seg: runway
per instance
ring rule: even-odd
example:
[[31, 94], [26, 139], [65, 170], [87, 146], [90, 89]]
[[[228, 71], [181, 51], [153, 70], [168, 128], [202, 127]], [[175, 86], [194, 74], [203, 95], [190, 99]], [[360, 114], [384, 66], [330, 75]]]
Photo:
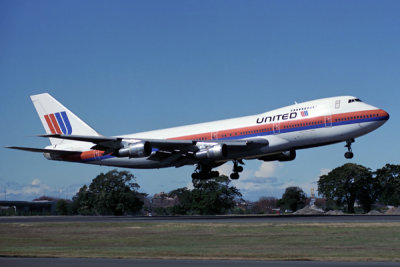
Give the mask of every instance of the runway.
[[[151, 217], [139, 216], [28, 216], [0, 217], [0, 224], [11, 223], [19, 223], [23, 224], [30, 223], [94, 223], [131, 222], [164, 223], [196, 223], [200, 224], [205, 223], [230, 223], [234, 224], [259, 223], [346, 223], [387, 223], [400, 222], [400, 215], [349, 215], [333, 216], [321, 215], [317, 216], [265, 215], [247, 215], [245, 216], [155, 216]], [[345, 262], [323, 261], [268, 261], [246, 260], [195, 260], [151, 259], [115, 259], [93, 258], [24, 258], [0, 257], [0, 266], [54, 266], [58, 267], [71, 266], [83, 266], [87, 267], [96, 266], [137, 266], [141, 267], [156, 266], [170, 267], [168, 266], [222, 266], [224, 267], [247, 266], [255, 267], [262, 266], [330, 266], [399, 266], [399, 262]]]
[[400, 215], [342, 215], [338, 216], [320, 215], [317, 216], [313, 215], [247, 215], [245, 216], [152, 216], [154, 217], [148, 216], [22, 216], [0, 217], [0, 223], [39, 223], [62, 222], [176, 222], [205, 223], [216, 223], [220, 222], [227, 223], [281, 223], [283, 222], [288, 223], [303, 222], [326, 223], [355, 222], [373, 223], [382, 222], [400, 222]]
[[0, 258], [0, 265], [4, 266], [23, 267], [27, 266], [34, 267], [51, 266], [56, 267], [67, 267], [71, 266], [80, 267], [111, 267], [115, 266], [122, 267], [126, 266], [145, 267], [184, 267], [188, 266], [195, 267], [213, 266], [222, 267], [236, 267], [247, 266], [251, 267], [272, 266], [287, 267], [292, 266], [301, 267], [312, 266], [333, 267], [340, 266], [338, 267], [385, 266], [399, 266], [399, 263], [393, 262], [342, 262], [300, 261], [266, 261], [218, 260], [159, 260], [137, 259], [101, 259], [73, 258]]

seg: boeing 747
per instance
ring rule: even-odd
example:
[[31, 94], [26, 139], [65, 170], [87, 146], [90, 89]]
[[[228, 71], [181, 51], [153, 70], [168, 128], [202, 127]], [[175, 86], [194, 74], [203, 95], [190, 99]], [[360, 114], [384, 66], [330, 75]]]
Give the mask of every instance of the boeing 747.
[[353, 157], [351, 146], [355, 139], [376, 129], [382, 125], [390, 118], [386, 111], [368, 104], [353, 96], [343, 96], [320, 99], [291, 105], [256, 115], [145, 132], [109, 137], [101, 135], [50, 95], [45, 93], [30, 96], [46, 132], [42, 137], [49, 138], [51, 145], [44, 148], [14, 147], [9, 148], [35, 152], [42, 152], [47, 159], [118, 167], [147, 169], [196, 165], [192, 179], [208, 179], [219, 176], [219, 172], [211, 170], [229, 161], [233, 161], [232, 179], [239, 179], [239, 173], [243, 171], [243, 160], [256, 159], [263, 161], [288, 161], [296, 159], [296, 150], [344, 142], [347, 149], [345, 157], [349, 159]]

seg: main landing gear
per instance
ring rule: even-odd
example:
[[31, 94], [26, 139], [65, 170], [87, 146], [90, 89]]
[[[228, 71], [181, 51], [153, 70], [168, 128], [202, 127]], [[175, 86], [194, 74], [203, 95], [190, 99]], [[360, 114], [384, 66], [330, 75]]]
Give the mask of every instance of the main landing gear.
[[[192, 175], [192, 179], [203, 180], [205, 180], [215, 178], [219, 176], [220, 175], [218, 171], [212, 171], [211, 167], [206, 165], [198, 164], [195, 171]], [[233, 181], [239, 179], [239, 173], [243, 171], [243, 167], [238, 164], [244, 165], [244, 162], [241, 160], [233, 160], [233, 168], [230, 177]]]
[[349, 139], [351, 140], [347, 140], [346, 143], [345, 147], [348, 149], [348, 153], [347, 151], [344, 155], [346, 159], [352, 159], [354, 155], [351, 148], [351, 144], [356, 141], [353, 139]]
[[243, 161], [241, 160], [234, 160], [233, 163], [234, 163], [233, 168], [233, 172], [230, 176], [230, 177], [232, 180], [236, 180], [239, 179], [239, 173], [243, 171], [243, 167], [238, 165], [240, 164], [239, 163], [243, 165], [244, 165]]
[[215, 178], [219, 176], [219, 172], [217, 171], [213, 171], [212, 172], [211, 167], [205, 166], [198, 164], [195, 171], [192, 175], [192, 179], [206, 180], [209, 179]]

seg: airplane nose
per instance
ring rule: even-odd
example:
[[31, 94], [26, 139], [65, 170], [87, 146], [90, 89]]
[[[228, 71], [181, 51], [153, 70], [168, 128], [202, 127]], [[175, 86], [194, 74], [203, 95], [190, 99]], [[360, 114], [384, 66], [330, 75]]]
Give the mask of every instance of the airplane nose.
[[382, 114], [383, 112], [382, 116], [383, 116], [385, 120], [388, 120], [390, 117], [389, 113], [384, 110], [382, 110]]

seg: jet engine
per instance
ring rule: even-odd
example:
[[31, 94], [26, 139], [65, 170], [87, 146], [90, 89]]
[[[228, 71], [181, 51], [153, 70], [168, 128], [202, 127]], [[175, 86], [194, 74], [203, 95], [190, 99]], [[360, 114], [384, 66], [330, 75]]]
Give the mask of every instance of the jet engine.
[[295, 159], [296, 157], [296, 152], [295, 150], [291, 150], [289, 151], [285, 151], [278, 154], [271, 155], [260, 157], [262, 158], [258, 158], [259, 160], [268, 161], [275, 161], [277, 160], [282, 162], [283, 161], [290, 161]]
[[117, 155], [119, 157], [125, 157], [134, 158], [147, 157], [151, 154], [152, 150], [152, 145], [148, 142], [141, 142], [137, 143], [131, 144], [128, 147], [122, 148], [118, 150]]
[[200, 150], [194, 154], [197, 159], [216, 159], [225, 158], [227, 155], [227, 146], [224, 144], [219, 144], [217, 145], [216, 145], [206, 148]]

